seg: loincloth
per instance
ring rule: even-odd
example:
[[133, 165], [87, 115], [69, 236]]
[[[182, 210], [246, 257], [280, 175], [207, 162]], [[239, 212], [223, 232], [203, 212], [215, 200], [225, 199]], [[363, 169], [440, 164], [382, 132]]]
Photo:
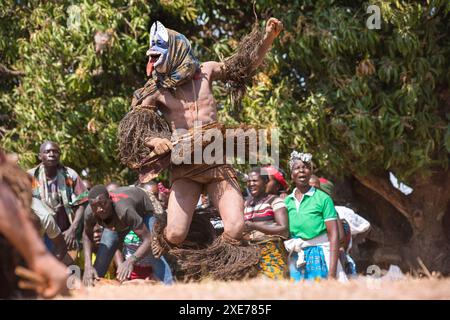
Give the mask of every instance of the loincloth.
[[[207, 132], [213, 130], [218, 130], [220, 134], [225, 134], [225, 126], [215, 121], [198, 127], [189, 129], [186, 133], [179, 135], [172, 133], [171, 141], [174, 147], [174, 151], [159, 155], [150, 155], [141, 160], [139, 164], [134, 167], [138, 169], [140, 182], [145, 183], [157, 177], [162, 170], [167, 169], [176, 171], [175, 176], [188, 174], [194, 176], [204, 171], [218, 167], [216, 164], [210, 165], [203, 164], [187, 165], [180, 165], [177, 163], [183, 163], [186, 158], [192, 159], [196, 150], [194, 145], [198, 144], [202, 152], [213, 140], [207, 141], [203, 141], [203, 135]], [[217, 176], [231, 170], [227, 169], [207, 173], [212, 176]], [[224, 158], [222, 163], [226, 163]]]
[[187, 179], [196, 182], [200, 184], [205, 185], [216, 182], [227, 181], [233, 184], [238, 184], [237, 176], [235, 171], [231, 165], [225, 164], [181, 164], [183, 165], [171, 166], [171, 183], [173, 183], [177, 180], [182, 179]]
[[[140, 183], [145, 183], [157, 177], [162, 170], [167, 169], [178, 172], [171, 176], [186, 175], [199, 176], [200, 172], [204, 177], [224, 174], [227, 179], [235, 180], [235, 175], [228, 167], [222, 165], [226, 163], [227, 139], [232, 138], [233, 140], [232, 146], [234, 150], [233, 154], [236, 154], [239, 141], [243, 141], [245, 150], [249, 154], [248, 150], [251, 143], [249, 139], [245, 139], [246, 132], [250, 129], [255, 130], [245, 125], [241, 125], [235, 128], [227, 128], [216, 121], [197, 127], [189, 129], [186, 133], [178, 135], [176, 133], [172, 133], [171, 141], [174, 148], [171, 152], [159, 155], [155, 155], [151, 152], [129, 167], [138, 170]], [[204, 163], [202, 158], [202, 163], [193, 165], [187, 163], [195, 161], [195, 157], [194, 153], [201, 151], [203, 157], [203, 152], [214, 144], [217, 135], [222, 135], [223, 140], [221, 144], [216, 146], [222, 148], [224, 158], [218, 159], [220, 163]], [[226, 169], [215, 170], [207, 174], [203, 172], [221, 166]], [[226, 130], [232, 129], [230, 135]], [[205, 139], [204, 136], [209, 136], [209, 139]], [[215, 180], [220, 181], [225, 179]]]

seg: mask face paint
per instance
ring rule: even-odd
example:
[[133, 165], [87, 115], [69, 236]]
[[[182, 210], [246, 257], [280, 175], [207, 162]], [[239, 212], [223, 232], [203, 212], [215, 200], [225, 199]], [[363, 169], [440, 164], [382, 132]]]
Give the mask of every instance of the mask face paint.
[[155, 69], [160, 73], [166, 72], [167, 59], [168, 43], [168, 33], [166, 28], [158, 21], [153, 23], [150, 30], [150, 44], [149, 49], [147, 52], [147, 56], [149, 56], [149, 60], [147, 66], [147, 76], [151, 76], [154, 69]]

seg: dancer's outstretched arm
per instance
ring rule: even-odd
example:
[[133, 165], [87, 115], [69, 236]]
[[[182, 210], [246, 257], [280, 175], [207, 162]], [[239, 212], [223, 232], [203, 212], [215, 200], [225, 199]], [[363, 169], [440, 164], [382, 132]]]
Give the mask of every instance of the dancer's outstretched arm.
[[[282, 22], [277, 19], [272, 17], [268, 20], [266, 24], [265, 33], [261, 42], [257, 49], [256, 56], [254, 61], [248, 61], [251, 65], [251, 70], [255, 70], [263, 61], [273, 42], [278, 36], [282, 30], [283, 26]], [[205, 62], [201, 67], [211, 69], [211, 81], [217, 80], [221, 80], [226, 79], [225, 66], [224, 62], [208, 61], [210, 62]], [[246, 45], [244, 42], [242, 45]]]

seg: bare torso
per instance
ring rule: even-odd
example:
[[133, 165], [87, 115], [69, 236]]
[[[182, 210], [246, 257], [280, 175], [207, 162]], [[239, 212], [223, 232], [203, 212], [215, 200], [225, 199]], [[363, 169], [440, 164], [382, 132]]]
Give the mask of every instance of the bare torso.
[[218, 64], [215, 62], [207, 62], [202, 64], [199, 70], [193, 79], [179, 86], [173, 91], [163, 88], [159, 89], [155, 94], [146, 98], [142, 104], [156, 105], [163, 114], [164, 117], [169, 124], [173, 123], [177, 129], [188, 129], [193, 127], [196, 120], [200, 121], [202, 125], [216, 120], [217, 114], [216, 103], [213, 96], [212, 87], [212, 77], [213, 69], [212, 64]]
[[[154, 94], [146, 98], [141, 104], [146, 105], [156, 105], [170, 125], [174, 125], [176, 129], [192, 129], [196, 120], [202, 122], [198, 125], [207, 124], [217, 119], [217, 111], [212, 89], [212, 81], [221, 79], [221, 70], [222, 63], [210, 61], [203, 63], [193, 80], [188, 81], [174, 90], [160, 89]], [[173, 183], [168, 205], [168, 218], [166, 236], [170, 243], [182, 243], [186, 237], [194, 210], [204, 186], [188, 179], [178, 179]], [[219, 211], [224, 224], [224, 230], [230, 237], [238, 239], [242, 238], [242, 231], [244, 227], [243, 216], [243, 200], [240, 191], [236, 189], [230, 181], [226, 179], [207, 183], [206, 188], [212, 202]]]

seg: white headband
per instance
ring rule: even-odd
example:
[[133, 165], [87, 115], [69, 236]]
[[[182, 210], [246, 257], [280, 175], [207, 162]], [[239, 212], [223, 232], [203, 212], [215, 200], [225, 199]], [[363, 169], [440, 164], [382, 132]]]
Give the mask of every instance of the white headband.
[[292, 151], [291, 155], [290, 156], [289, 166], [291, 170], [292, 170], [294, 163], [297, 160], [301, 160], [301, 161], [306, 163], [310, 163], [312, 159], [312, 154], [308, 153], [303, 153], [295, 151]]

